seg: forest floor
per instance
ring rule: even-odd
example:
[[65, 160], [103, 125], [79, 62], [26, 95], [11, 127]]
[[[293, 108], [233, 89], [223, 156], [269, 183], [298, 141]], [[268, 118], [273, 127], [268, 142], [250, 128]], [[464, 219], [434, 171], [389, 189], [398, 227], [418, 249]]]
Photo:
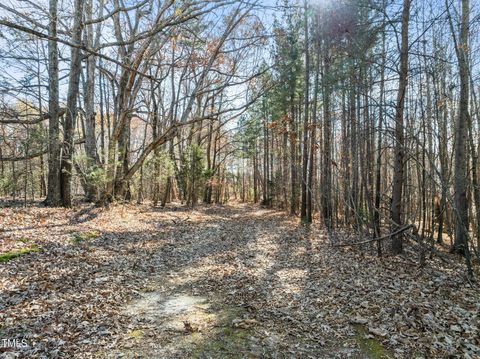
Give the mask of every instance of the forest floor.
[[373, 246], [335, 247], [331, 243], [339, 240], [328, 235], [317, 225], [306, 228], [282, 212], [241, 204], [224, 206], [198, 207], [191, 211], [179, 205], [172, 205], [164, 209], [147, 206], [113, 206], [107, 209], [84, 206], [69, 210], [34, 207], [0, 209], [0, 358], [295, 358], [397, 358], [480, 357], [480, 287], [465, 280], [463, 263], [453, 256], [444, 253], [445, 262], [434, 256], [422, 270], [411, 255], [377, 258]]

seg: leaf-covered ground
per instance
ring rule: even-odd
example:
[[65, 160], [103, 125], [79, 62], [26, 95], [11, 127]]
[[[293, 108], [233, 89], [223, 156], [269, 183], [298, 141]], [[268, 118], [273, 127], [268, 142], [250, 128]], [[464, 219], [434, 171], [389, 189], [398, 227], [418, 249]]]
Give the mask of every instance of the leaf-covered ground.
[[157, 210], [146, 206], [116, 206], [106, 209], [83, 207], [72, 210], [37, 208], [6, 208], [0, 210], [1, 254], [15, 253], [0, 263], [0, 348], [11, 346], [16, 338], [15, 348], [0, 349], [0, 357], [53, 358], [362, 358], [395, 357], [399, 358], [480, 357], [480, 293], [478, 285], [464, 280], [463, 263], [445, 253], [448, 263], [436, 258], [429, 260], [426, 267], [419, 270], [415, 256], [375, 258], [373, 248], [334, 247], [325, 232], [315, 226], [308, 229], [281, 212], [244, 205], [200, 207], [190, 211], [179, 205]]

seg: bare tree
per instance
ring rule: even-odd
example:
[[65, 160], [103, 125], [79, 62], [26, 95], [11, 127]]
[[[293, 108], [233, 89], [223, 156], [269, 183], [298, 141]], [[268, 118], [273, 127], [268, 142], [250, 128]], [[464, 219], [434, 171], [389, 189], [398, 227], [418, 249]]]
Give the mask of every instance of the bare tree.
[[79, 46], [72, 47], [71, 52], [69, 82], [64, 127], [64, 137], [60, 177], [61, 181], [61, 191], [62, 205], [68, 207], [72, 207], [72, 186], [74, 142], [74, 132], [77, 113], [77, 101], [81, 70], [82, 56], [80, 48], [83, 26], [82, 21], [84, 0], [75, 0], [74, 5], [74, 11], [72, 31], [72, 43]]
[[49, 5], [49, 14], [50, 18], [49, 31], [49, 35], [51, 38], [48, 42], [48, 61], [49, 89], [49, 117], [48, 164], [48, 185], [46, 203], [53, 206], [61, 204], [60, 181], [60, 157], [59, 122], [59, 79], [58, 56], [58, 48], [57, 43], [54, 39], [57, 35], [57, 0], [50, 0]]
[[[455, 212], [456, 216], [455, 237], [455, 241], [451, 251], [468, 256], [468, 233], [469, 221], [468, 212], [469, 202], [467, 196], [468, 179], [467, 178], [467, 165], [468, 161], [466, 152], [469, 118], [469, 74], [468, 57], [469, 11], [469, 0], [462, 0], [462, 9], [459, 41], [457, 41], [455, 33], [453, 29], [452, 21], [450, 16], [450, 23], [455, 45], [455, 50], [458, 62], [460, 82], [460, 92], [458, 116], [455, 123], [455, 141], [454, 184]], [[447, 3], [447, 10], [450, 5]]]
[[[392, 195], [391, 212], [391, 218], [394, 231], [401, 227], [402, 221], [402, 197], [404, 182], [405, 140], [404, 139], [404, 111], [408, 73], [408, 31], [410, 11], [410, 0], [404, 0], [403, 5], [402, 18], [401, 27], [402, 25], [401, 37], [400, 60], [399, 85], [396, 107], [395, 126], [395, 152]], [[401, 234], [393, 237], [392, 246], [393, 253], [398, 254], [403, 251], [403, 242]]]

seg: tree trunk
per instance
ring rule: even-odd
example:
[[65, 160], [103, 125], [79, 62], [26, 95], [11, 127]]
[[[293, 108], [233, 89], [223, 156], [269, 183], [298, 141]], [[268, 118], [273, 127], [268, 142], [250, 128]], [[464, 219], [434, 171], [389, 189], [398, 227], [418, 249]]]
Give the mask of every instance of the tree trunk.
[[315, 167], [314, 164], [315, 160], [316, 144], [316, 133], [317, 117], [318, 95], [319, 85], [320, 65], [319, 50], [316, 57], [316, 68], [314, 90], [314, 97], [312, 119], [312, 129], [310, 141], [309, 167], [307, 187], [307, 222], [310, 223], [313, 221], [313, 206], [314, 208], [313, 200], [314, 176]]
[[[74, 147], [74, 133], [77, 110], [77, 100], [81, 68], [81, 50], [77, 47], [71, 47], [71, 59], [68, 91], [67, 98], [67, 110], [65, 115], [64, 132], [64, 141], [61, 168], [61, 187], [62, 205], [65, 207], [71, 207], [72, 203], [72, 193], [71, 184], [73, 165], [72, 167]], [[81, 41], [82, 31], [83, 0], [75, 0], [74, 5], [75, 10], [72, 31], [73, 35], [71, 40], [75, 44], [80, 45]]]
[[58, 48], [57, 43], [54, 39], [57, 35], [57, 0], [50, 0], [49, 7], [50, 22], [49, 29], [49, 35], [52, 39], [48, 40], [48, 53], [49, 61], [48, 65], [49, 83], [49, 126], [48, 169], [48, 182], [46, 204], [52, 206], [57, 206], [61, 204], [60, 173], [60, 150], [59, 127], [59, 78], [58, 55]]
[[331, 153], [332, 146], [331, 142], [332, 136], [332, 129], [330, 107], [330, 92], [329, 85], [325, 79], [325, 78], [329, 76], [330, 62], [328, 55], [325, 55], [324, 62], [324, 76], [323, 87], [324, 85], [323, 93], [324, 97], [323, 101], [324, 105], [324, 116], [323, 155], [324, 153], [323, 162], [322, 201], [322, 211], [324, 223], [328, 229], [333, 229], [333, 217], [332, 194], [332, 151]]
[[[404, 106], [406, 94], [408, 70], [408, 30], [410, 10], [410, 0], [404, 0], [403, 4], [402, 21], [400, 61], [399, 87], [397, 99], [395, 122], [395, 153], [392, 198], [391, 209], [392, 231], [396, 231], [402, 224], [402, 198], [404, 179], [404, 154], [405, 150], [404, 135]], [[394, 254], [400, 254], [403, 250], [403, 246], [402, 233], [392, 237], [392, 250]]]
[[301, 195], [301, 221], [309, 223], [307, 216], [307, 198], [308, 164], [308, 132], [309, 110], [309, 80], [310, 72], [309, 65], [310, 67], [309, 50], [308, 23], [308, 9], [307, 0], [304, 1], [304, 20], [305, 42], [305, 79], [304, 102], [303, 146], [302, 161], [302, 172]]
[[[379, 109], [377, 148], [375, 183], [375, 200], [374, 227], [375, 237], [380, 237], [381, 233], [380, 213], [381, 195], [381, 184], [382, 146], [384, 110], [382, 105]], [[384, 67], [386, 58], [385, 53], [385, 33], [382, 34], [382, 64], [380, 78], [380, 103], [384, 103], [385, 77]], [[382, 251], [381, 242], [377, 240], [377, 255], [381, 257]]]
[[295, 148], [296, 147], [297, 135], [295, 125], [295, 115], [294, 96], [292, 93], [291, 98], [291, 107], [289, 135], [290, 135], [290, 156], [291, 188], [290, 211], [290, 215], [295, 215], [297, 210], [297, 184], [296, 180], [297, 178]]
[[[96, 200], [97, 192], [95, 186], [89, 179], [88, 174], [95, 170], [98, 163], [98, 157], [96, 145], [96, 138], [95, 127], [96, 117], [94, 105], [95, 74], [96, 66], [96, 58], [94, 55], [90, 55], [87, 59], [86, 68], [86, 82], [84, 99], [85, 105], [85, 140], [87, 187], [86, 199], [90, 201]], [[93, 25], [89, 24], [86, 28], [85, 34], [87, 46], [94, 49], [94, 36]], [[92, 14], [93, 0], [88, 0], [85, 4], [85, 13], [87, 22], [92, 20]], [[103, 10], [103, 5], [99, 7]], [[100, 31], [99, 27], [96, 31]]]
[[459, 113], [455, 125], [455, 132], [454, 183], [455, 215], [456, 213], [455, 238], [452, 250], [453, 252], [468, 256], [468, 233], [469, 221], [467, 191], [468, 184], [467, 175], [467, 163], [468, 161], [466, 151], [468, 128], [468, 116], [469, 96], [468, 61], [467, 57], [468, 45], [469, 21], [469, 0], [462, 0], [462, 11], [460, 33], [460, 42], [455, 46], [459, 68], [460, 86]]

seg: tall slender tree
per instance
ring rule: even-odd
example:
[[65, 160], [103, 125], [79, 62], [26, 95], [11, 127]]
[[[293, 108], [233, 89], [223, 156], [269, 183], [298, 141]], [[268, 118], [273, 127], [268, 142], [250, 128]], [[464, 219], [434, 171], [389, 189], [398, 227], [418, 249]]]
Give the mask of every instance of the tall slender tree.
[[52, 206], [61, 205], [60, 179], [60, 150], [59, 127], [59, 77], [58, 48], [56, 39], [57, 35], [57, 10], [58, 4], [57, 0], [50, 0], [49, 5], [49, 14], [50, 18], [49, 25], [48, 57], [49, 99], [49, 129], [48, 152], [48, 185], [46, 203]]
[[[405, 149], [404, 130], [404, 111], [408, 74], [408, 32], [410, 12], [410, 0], [404, 0], [403, 5], [401, 28], [400, 68], [399, 77], [399, 87], [397, 95], [395, 122], [395, 151], [393, 181], [392, 198], [390, 211], [391, 215], [392, 227], [394, 231], [400, 227], [402, 223], [402, 197], [404, 182]], [[403, 249], [403, 243], [402, 234], [397, 234], [392, 239], [392, 249], [393, 253], [398, 254], [402, 253]]]
[[309, 102], [310, 66], [309, 45], [308, 5], [308, 1], [304, 0], [304, 29], [305, 43], [304, 47], [305, 57], [304, 104], [303, 138], [302, 165], [301, 201], [301, 218], [302, 222], [309, 222], [309, 218], [307, 216], [307, 206], [308, 176], [308, 148], [309, 112]]
[[[451, 251], [465, 255], [468, 253], [468, 230], [469, 224], [468, 209], [469, 205], [467, 193], [468, 189], [467, 169], [468, 163], [466, 148], [467, 144], [468, 127], [469, 85], [468, 46], [469, 22], [469, 0], [462, 0], [462, 7], [460, 27], [460, 35], [458, 41], [453, 30], [453, 25], [451, 25], [459, 69], [460, 85], [459, 112], [455, 122], [455, 146], [454, 169], [454, 190], [456, 222], [455, 229], [455, 240]], [[453, 23], [450, 16], [450, 24]], [[448, 8], [451, 5], [447, 4]]]
[[83, 25], [82, 21], [84, 0], [75, 0], [74, 5], [74, 11], [72, 31], [72, 41], [75, 46], [72, 46], [71, 51], [69, 83], [67, 97], [67, 102], [64, 126], [64, 137], [61, 168], [61, 189], [62, 205], [65, 207], [72, 207], [72, 186], [74, 142], [74, 135], [75, 123], [77, 115], [77, 101], [81, 71], [82, 59], [80, 46], [81, 44]]

